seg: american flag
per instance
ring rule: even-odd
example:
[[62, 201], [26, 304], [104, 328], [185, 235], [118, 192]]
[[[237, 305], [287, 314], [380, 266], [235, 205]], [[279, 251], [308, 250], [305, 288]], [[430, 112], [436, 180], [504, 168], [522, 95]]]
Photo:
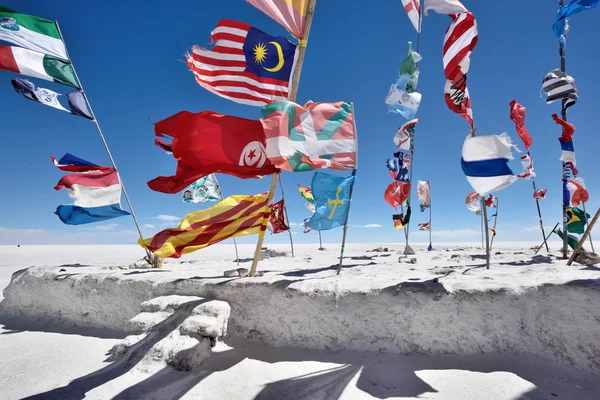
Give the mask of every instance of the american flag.
[[426, 231], [431, 229], [431, 223], [429, 222], [425, 223], [419, 223], [419, 230]]
[[449, 15], [454, 20], [445, 34], [443, 52], [443, 62], [445, 75], [447, 80], [445, 86], [445, 99], [449, 108], [456, 113], [461, 114], [474, 128], [473, 117], [469, 93], [467, 87], [467, 73], [469, 69], [470, 61], [470, 54], [477, 44], [478, 36], [477, 23], [474, 16], [469, 12]]
[[191, 53], [187, 57], [187, 63], [193, 73], [198, 84], [204, 88], [220, 96], [238, 103], [256, 106], [263, 106], [274, 101], [287, 101], [289, 85], [295, 60], [296, 46], [282, 37], [271, 36], [245, 23], [229, 20], [221, 20], [211, 34], [212, 49], [206, 49], [194, 46]]

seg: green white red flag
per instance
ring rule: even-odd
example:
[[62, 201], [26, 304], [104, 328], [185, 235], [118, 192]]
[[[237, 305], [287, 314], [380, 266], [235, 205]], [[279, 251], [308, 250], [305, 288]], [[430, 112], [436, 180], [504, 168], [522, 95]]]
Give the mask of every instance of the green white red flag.
[[352, 104], [343, 102], [331, 103], [318, 103], [308, 102], [304, 107], [289, 101], [280, 101], [268, 104], [262, 108], [262, 123], [266, 138], [266, 153], [270, 161], [278, 168], [293, 172], [299, 172], [325, 168], [340, 170], [356, 169], [357, 157], [357, 138], [354, 124]]
[[47, 54], [64, 59], [68, 59], [65, 46], [55, 22], [41, 18], [25, 14], [21, 14], [4, 6], [0, 5], [0, 39], [7, 42], [35, 51]]
[[13, 46], [0, 46], [0, 70], [5, 70], [41, 79], [74, 87], [79, 88], [73, 69], [70, 63], [53, 56], [22, 48]]

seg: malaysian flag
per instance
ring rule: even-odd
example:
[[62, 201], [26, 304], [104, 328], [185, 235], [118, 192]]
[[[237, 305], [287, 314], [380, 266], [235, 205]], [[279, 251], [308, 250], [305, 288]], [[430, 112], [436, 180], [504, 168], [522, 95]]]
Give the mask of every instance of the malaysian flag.
[[419, 223], [419, 230], [423, 231], [427, 231], [431, 229], [431, 222], [426, 222], [428, 223]]
[[470, 123], [472, 128], [474, 126], [471, 106], [471, 102], [467, 86], [467, 73], [469, 69], [470, 61], [470, 55], [478, 40], [478, 36], [477, 23], [474, 16], [469, 12], [449, 15], [454, 20], [447, 31], [444, 39], [443, 56], [443, 62], [446, 81], [444, 92], [447, 105], [454, 112], [461, 115]]
[[296, 46], [283, 37], [271, 36], [247, 24], [231, 20], [221, 20], [211, 34], [211, 41], [214, 45], [210, 50], [194, 46], [191, 54], [187, 56], [187, 63], [194, 75], [198, 84], [204, 88], [220, 96], [238, 103], [256, 106], [263, 106], [272, 102], [287, 100], [292, 72], [295, 62]]
[[574, 79], [570, 76], [559, 70], [553, 70], [544, 77], [542, 90], [547, 94], [546, 103], [549, 104], [561, 100], [566, 100], [565, 104], [565, 108], [568, 108], [576, 103], [579, 97], [579, 93], [575, 85]]

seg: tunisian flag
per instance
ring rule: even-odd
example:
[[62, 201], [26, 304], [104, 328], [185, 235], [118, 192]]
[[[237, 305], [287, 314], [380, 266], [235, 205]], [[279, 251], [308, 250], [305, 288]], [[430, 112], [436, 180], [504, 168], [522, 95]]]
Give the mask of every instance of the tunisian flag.
[[194, 114], [185, 110], [155, 124], [155, 133], [156, 137], [172, 137], [172, 144], [167, 143], [159, 139], [155, 139], [155, 144], [164, 149], [170, 149], [178, 163], [175, 175], [168, 177], [160, 176], [148, 182], [148, 186], [155, 191], [172, 194], [180, 191], [198, 179], [212, 173], [221, 173], [243, 178], [255, 178], [279, 172], [266, 157], [265, 144], [265, 135], [260, 121], [246, 119], [224, 115], [209, 111]]

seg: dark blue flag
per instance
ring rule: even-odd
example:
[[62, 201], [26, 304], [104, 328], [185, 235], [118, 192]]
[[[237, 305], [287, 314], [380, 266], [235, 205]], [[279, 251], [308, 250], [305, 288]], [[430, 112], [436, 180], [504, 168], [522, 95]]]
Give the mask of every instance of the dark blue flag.
[[283, 37], [279, 36], [275, 37], [267, 34], [251, 26], [244, 41], [243, 48], [244, 54], [246, 58], [246, 71], [253, 73], [261, 77], [286, 81], [289, 81], [294, 61], [296, 46]]

